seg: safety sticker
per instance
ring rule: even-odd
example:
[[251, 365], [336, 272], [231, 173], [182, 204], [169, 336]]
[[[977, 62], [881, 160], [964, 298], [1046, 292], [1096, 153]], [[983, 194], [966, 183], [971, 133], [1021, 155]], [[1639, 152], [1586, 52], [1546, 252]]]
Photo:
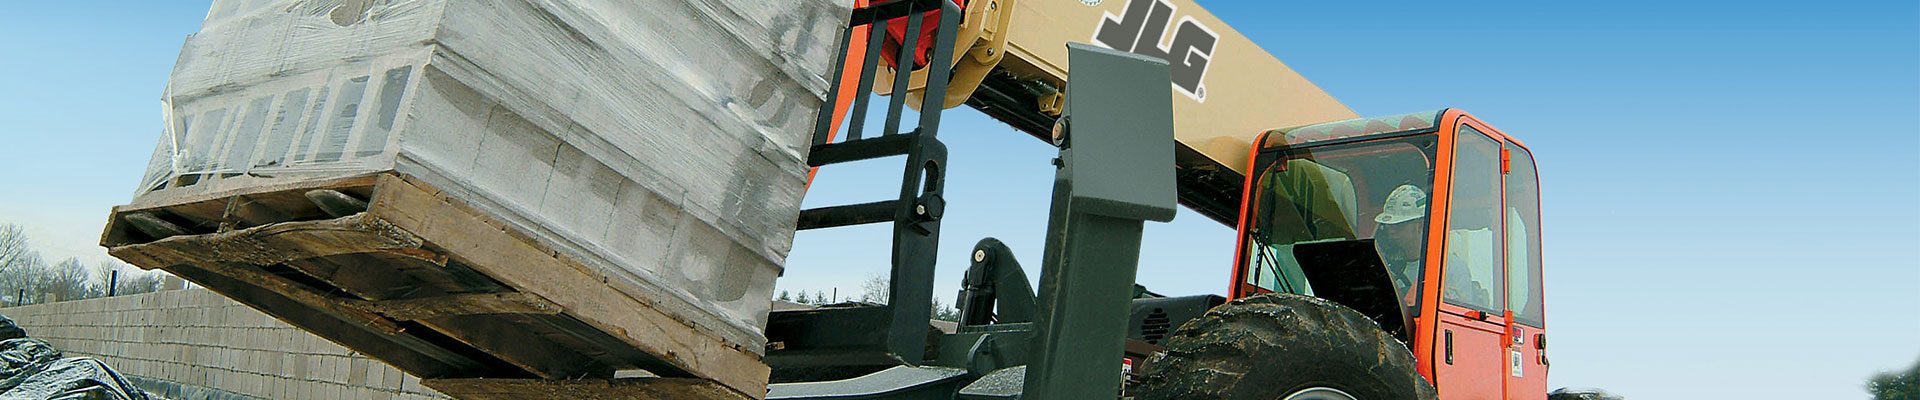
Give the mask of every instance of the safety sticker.
[[1521, 352], [1517, 350], [1512, 350], [1510, 353], [1510, 376], [1517, 378], [1523, 377], [1523, 356]]

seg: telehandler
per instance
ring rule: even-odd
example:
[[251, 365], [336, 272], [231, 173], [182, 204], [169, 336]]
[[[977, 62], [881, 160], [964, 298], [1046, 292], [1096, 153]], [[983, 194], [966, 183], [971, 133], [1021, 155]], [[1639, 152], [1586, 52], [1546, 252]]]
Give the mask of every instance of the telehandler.
[[[664, 311], [654, 298], [616, 290], [599, 264], [483, 212], [454, 191], [394, 171], [210, 192], [157, 205], [117, 207], [101, 240], [113, 255], [145, 268], [163, 269], [420, 378], [422, 384], [461, 399], [1179, 399], [1547, 399], [1538, 184], [1532, 155], [1521, 142], [1473, 116], [1451, 109], [1364, 119], [1190, 0], [855, 0], [826, 106], [817, 113], [807, 162], [812, 168], [880, 158], [904, 159], [898, 195], [881, 201], [802, 210], [794, 224], [801, 230], [890, 223], [892, 259], [887, 301], [772, 312], [766, 320], [764, 358], [757, 337], [745, 349]], [[989, 237], [976, 242], [956, 302], [962, 315], [956, 326], [937, 328], [929, 322], [936, 258], [946, 201], [947, 150], [938, 137], [944, 110], [965, 105], [1060, 148], [1045, 243], [1037, 290], [1007, 244]], [[1144, 222], [1170, 221], [1180, 204], [1239, 232], [1227, 295], [1161, 296], [1135, 282]]]
[[[773, 378], [768, 399], [1418, 399], [1545, 399], [1548, 367], [1542, 293], [1538, 183], [1532, 155], [1519, 140], [1462, 111], [1452, 109], [1359, 119], [1352, 112], [1190, 0], [895, 0], [857, 3], [842, 48], [841, 74], [819, 116], [809, 163], [813, 167], [904, 155], [903, 179], [897, 199], [806, 210], [799, 217], [799, 230], [892, 223], [892, 265], [888, 302], [775, 312], [767, 329]], [[931, 329], [928, 322], [948, 160], [938, 137], [942, 110], [964, 104], [1061, 148], [1037, 293], [1006, 245], [989, 237], [975, 245], [957, 302], [963, 318], [952, 331]], [[1227, 296], [1161, 297], [1134, 282], [1143, 221], [1171, 221], [1177, 203], [1239, 231]], [[865, 126], [874, 94], [890, 96], [880, 133]], [[905, 107], [918, 108], [917, 120], [906, 120]]]

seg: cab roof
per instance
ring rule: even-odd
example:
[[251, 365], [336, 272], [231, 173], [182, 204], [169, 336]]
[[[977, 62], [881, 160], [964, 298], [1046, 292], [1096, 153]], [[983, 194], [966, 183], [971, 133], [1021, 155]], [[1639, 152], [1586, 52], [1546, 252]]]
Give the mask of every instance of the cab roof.
[[1266, 133], [1263, 148], [1289, 147], [1313, 143], [1336, 141], [1382, 134], [1397, 133], [1411, 133], [1435, 130], [1439, 125], [1439, 121], [1448, 109], [1436, 110], [1369, 118], [1359, 118], [1271, 130]]

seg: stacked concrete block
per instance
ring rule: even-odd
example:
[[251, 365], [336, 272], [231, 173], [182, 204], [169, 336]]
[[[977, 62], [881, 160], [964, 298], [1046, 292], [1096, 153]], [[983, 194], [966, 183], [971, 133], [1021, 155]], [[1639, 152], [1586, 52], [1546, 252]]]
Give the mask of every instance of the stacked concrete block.
[[372, 173], [397, 173], [421, 180], [455, 196], [514, 229], [606, 271], [608, 284], [742, 348], [759, 352], [773, 284], [790, 247], [805, 180], [805, 153], [848, 11], [845, 1], [661, 0], [217, 0], [202, 29], [185, 43], [164, 98], [168, 121], [132, 207], [163, 206], [212, 193], [291, 185]]
[[96, 357], [126, 375], [145, 389], [161, 394], [194, 390], [266, 399], [443, 399], [447, 397], [419, 385], [419, 379], [276, 320], [269, 316], [206, 290], [179, 290], [137, 295], [6, 308], [0, 310], [38, 338], [48, 341], [72, 356]]

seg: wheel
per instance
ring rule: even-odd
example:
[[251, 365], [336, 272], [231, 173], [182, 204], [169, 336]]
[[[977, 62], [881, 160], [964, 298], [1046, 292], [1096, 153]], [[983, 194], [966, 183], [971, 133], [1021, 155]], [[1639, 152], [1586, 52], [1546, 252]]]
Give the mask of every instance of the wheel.
[[1436, 399], [1433, 387], [1417, 373], [1414, 359], [1409, 349], [1360, 313], [1323, 299], [1289, 294], [1270, 294], [1241, 299], [1225, 304], [1182, 326], [1164, 342], [1168, 351], [1154, 356], [1144, 367], [1143, 378], [1132, 393], [1140, 400], [1189, 399], [1325, 400]]
[[1548, 400], [1622, 400], [1622, 397], [1607, 392], [1603, 390], [1591, 388], [1562, 388], [1549, 393]]

